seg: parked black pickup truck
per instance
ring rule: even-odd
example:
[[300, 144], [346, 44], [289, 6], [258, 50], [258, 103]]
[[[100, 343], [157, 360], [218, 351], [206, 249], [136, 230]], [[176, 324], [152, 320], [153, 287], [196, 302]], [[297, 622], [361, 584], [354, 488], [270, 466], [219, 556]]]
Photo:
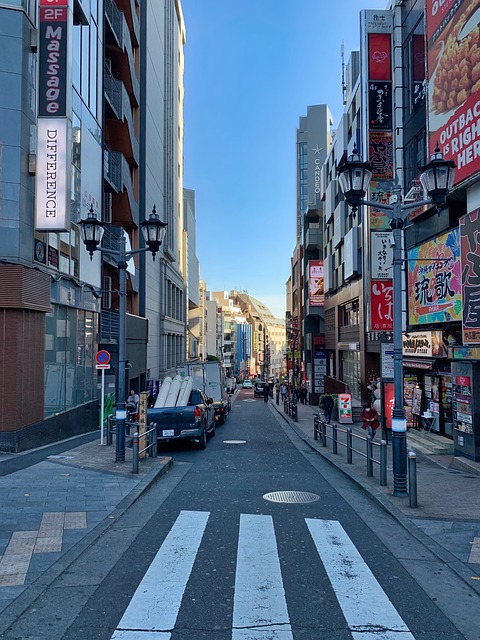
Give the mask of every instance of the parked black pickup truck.
[[207, 436], [215, 437], [215, 425], [213, 400], [207, 397], [204, 392], [198, 389], [192, 389], [187, 406], [152, 408], [147, 409], [147, 420], [148, 428], [152, 428], [155, 424], [157, 431], [157, 443], [188, 439], [195, 443], [199, 449], [205, 449], [207, 441]]

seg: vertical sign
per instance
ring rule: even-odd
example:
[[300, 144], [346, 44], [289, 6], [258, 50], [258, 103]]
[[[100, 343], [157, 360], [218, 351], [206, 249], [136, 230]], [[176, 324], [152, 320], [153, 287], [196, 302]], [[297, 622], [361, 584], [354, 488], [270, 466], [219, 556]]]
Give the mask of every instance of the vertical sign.
[[463, 305], [462, 318], [463, 344], [480, 344], [480, 241], [479, 237], [480, 225], [480, 211], [478, 210], [461, 217], [460, 222], [461, 262], [462, 282], [462, 295]]
[[[362, 29], [364, 36], [361, 48], [366, 55], [366, 62], [363, 66], [366, 108], [367, 147], [368, 159], [372, 166], [372, 177], [368, 197], [371, 202], [387, 203], [392, 192], [394, 148], [393, 150], [393, 138], [392, 49], [393, 11], [367, 11], [362, 12]], [[369, 288], [370, 297], [367, 304], [365, 316], [369, 330], [389, 330], [392, 314], [390, 297], [392, 285], [392, 252], [389, 240], [389, 219], [385, 212], [371, 205], [368, 209], [368, 234], [370, 258], [364, 268], [371, 274]], [[380, 281], [384, 281], [385, 285], [380, 285]]]
[[37, 141], [35, 225], [38, 231], [66, 231], [70, 228], [69, 209], [68, 168], [70, 164], [70, 128], [67, 116], [68, 66], [68, 0], [39, 0], [39, 63]]
[[324, 306], [324, 268], [323, 261], [315, 260], [311, 260], [308, 262], [309, 278], [308, 292], [309, 296], [309, 306], [313, 307]]
[[40, 0], [39, 33], [39, 84], [38, 89], [39, 95], [38, 116], [66, 116], [67, 100], [68, 28], [68, 0]]

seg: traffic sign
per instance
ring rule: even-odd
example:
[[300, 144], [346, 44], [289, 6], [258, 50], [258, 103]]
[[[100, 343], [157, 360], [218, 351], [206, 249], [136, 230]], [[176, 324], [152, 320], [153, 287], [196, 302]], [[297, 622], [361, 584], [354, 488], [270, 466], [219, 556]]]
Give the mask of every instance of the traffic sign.
[[98, 370], [102, 369], [102, 370], [106, 369], [110, 369], [111, 365], [109, 364], [96, 364], [96, 369]]
[[96, 355], [96, 362], [100, 365], [107, 365], [110, 361], [110, 354], [108, 351], [104, 350], [100, 350]]

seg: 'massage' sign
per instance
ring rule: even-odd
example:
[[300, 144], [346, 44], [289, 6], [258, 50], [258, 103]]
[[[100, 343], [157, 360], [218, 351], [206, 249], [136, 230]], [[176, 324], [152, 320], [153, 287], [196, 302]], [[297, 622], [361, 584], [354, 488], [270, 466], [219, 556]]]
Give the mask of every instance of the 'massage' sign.
[[66, 116], [67, 73], [68, 0], [40, 0], [39, 60], [39, 116]]

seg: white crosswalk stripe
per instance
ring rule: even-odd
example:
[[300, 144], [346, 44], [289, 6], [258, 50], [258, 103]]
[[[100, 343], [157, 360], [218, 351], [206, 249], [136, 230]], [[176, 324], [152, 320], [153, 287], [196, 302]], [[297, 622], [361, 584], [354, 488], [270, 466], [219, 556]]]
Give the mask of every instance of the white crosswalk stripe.
[[[273, 519], [271, 516], [241, 514], [237, 552], [233, 609], [231, 625], [233, 640], [294, 640], [295, 636], [291, 626], [282, 576]], [[185, 591], [210, 517], [208, 512], [182, 511], [179, 515], [136, 591], [111, 640], [171, 640]], [[304, 519], [327, 574], [353, 640], [416, 640], [339, 522], [319, 519]]]
[[111, 640], [169, 640], [177, 618], [185, 588], [189, 578], [205, 529], [210, 513], [204, 512], [182, 511], [170, 531], [137, 589]]
[[339, 522], [311, 519], [305, 519], [320, 557], [323, 563], [354, 640], [415, 640], [413, 636], [377, 581]]
[[232, 640], [293, 640], [287, 608], [273, 523], [271, 516], [241, 514], [240, 520], [234, 600]]

